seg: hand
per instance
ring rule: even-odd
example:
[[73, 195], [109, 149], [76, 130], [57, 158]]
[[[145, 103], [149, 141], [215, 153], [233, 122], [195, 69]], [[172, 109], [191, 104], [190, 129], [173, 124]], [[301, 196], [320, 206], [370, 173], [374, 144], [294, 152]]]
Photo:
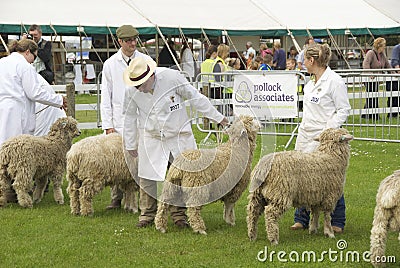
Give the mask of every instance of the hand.
[[227, 117], [224, 117], [222, 121], [220, 123], [223, 127], [224, 125], [224, 127], [229, 125], [229, 119], [228, 121]]
[[116, 132], [114, 128], [108, 128], [110, 129], [106, 129], [106, 135], [113, 133], [115, 133]]
[[138, 154], [137, 150], [127, 150], [130, 155], [136, 158], [138, 155]]
[[67, 98], [65, 96], [61, 96], [63, 97], [63, 103], [61, 108], [60, 106], [60, 109], [64, 109], [66, 112], [67, 108]]

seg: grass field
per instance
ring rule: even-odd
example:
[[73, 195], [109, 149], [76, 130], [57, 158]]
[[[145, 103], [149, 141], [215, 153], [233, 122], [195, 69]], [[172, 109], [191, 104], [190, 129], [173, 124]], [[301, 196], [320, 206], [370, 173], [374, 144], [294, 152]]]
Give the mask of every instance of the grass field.
[[[222, 204], [218, 202], [205, 206], [202, 213], [208, 229], [208, 236], [195, 235], [191, 230], [178, 230], [170, 222], [168, 233], [162, 235], [153, 228], [139, 229], [135, 227], [139, 215], [129, 214], [122, 210], [108, 211], [104, 209], [110, 200], [110, 192], [108, 188], [95, 198], [94, 205], [95, 213], [93, 217], [78, 217], [70, 215], [68, 195], [65, 193], [66, 181], [63, 186], [67, 204], [60, 206], [55, 204], [51, 193], [47, 193], [43, 201], [30, 209], [24, 209], [13, 203], [0, 210], [0, 223], [2, 227], [0, 249], [0, 267], [294, 267], [367, 267], [361, 256], [359, 262], [345, 262], [345, 255], [358, 251], [360, 255], [369, 249], [369, 237], [375, 202], [375, 194], [380, 181], [398, 167], [397, 162], [400, 152], [397, 144], [353, 141], [351, 157], [345, 190], [347, 210], [347, 222], [344, 234], [338, 235], [336, 239], [325, 238], [321, 232], [315, 235], [308, 235], [307, 231], [290, 231], [289, 227], [293, 220], [293, 209], [286, 213], [280, 222], [280, 245], [272, 247], [266, 239], [263, 218], [259, 222], [258, 240], [254, 242], [248, 241], [245, 218], [246, 192], [236, 206], [236, 226], [232, 227], [226, 225], [222, 219]], [[387, 245], [387, 256], [395, 256], [397, 263], [386, 267], [398, 267], [400, 259], [400, 245], [397, 239], [398, 234], [390, 233]], [[323, 251], [339, 252], [331, 255], [331, 261], [326, 254], [322, 262], [314, 261], [301, 262], [301, 253], [314, 251], [318, 260]], [[280, 137], [276, 139], [278, 150], [287, 142], [287, 137]], [[339, 250], [336, 244], [341, 239], [347, 241], [347, 249]], [[279, 251], [286, 252], [287, 263], [279, 261], [277, 255]], [[84, 130], [81, 137], [99, 133], [99, 130]], [[265, 248], [269, 257], [272, 251], [276, 252], [264, 262], [260, 262], [257, 257], [264, 258]], [[300, 256], [300, 260], [297, 264], [289, 260], [289, 256], [295, 257], [296, 251]], [[260, 147], [258, 145], [255, 163], [259, 157]], [[204, 136], [197, 132], [198, 141]]]
[[[266, 238], [263, 216], [259, 222], [258, 240], [251, 242], [247, 239], [246, 219], [247, 191], [243, 195], [236, 206], [236, 225], [232, 227], [225, 224], [222, 218], [222, 203], [218, 202], [205, 206], [201, 212], [207, 227], [207, 236], [195, 234], [189, 229], [179, 230], [170, 222], [167, 234], [161, 234], [153, 228], [139, 229], [135, 227], [139, 215], [128, 213], [122, 210], [104, 210], [110, 201], [110, 192], [108, 187], [94, 199], [94, 217], [77, 217], [70, 214], [69, 199], [66, 193], [67, 181], [64, 182], [65, 205], [58, 205], [54, 202], [51, 192], [47, 193], [41, 203], [35, 204], [33, 209], [24, 209], [15, 204], [11, 204], [0, 210], [0, 223], [2, 231], [0, 237], [0, 267], [373, 267], [362, 259], [362, 254], [369, 249], [369, 239], [377, 188], [381, 180], [399, 168], [398, 161], [400, 150], [399, 144], [361, 141], [352, 141], [350, 165], [347, 174], [345, 193], [347, 212], [347, 221], [344, 233], [339, 235], [334, 239], [324, 238], [321, 227], [317, 235], [309, 235], [307, 231], [292, 231], [288, 228], [293, 222], [293, 209], [287, 212], [280, 221], [280, 244], [272, 247]], [[400, 244], [397, 238], [399, 233], [390, 233], [387, 244], [386, 256], [393, 256], [397, 262], [389, 264], [386, 267], [400, 267]], [[281, 136], [276, 138], [276, 149], [282, 150], [289, 137]], [[101, 130], [83, 130], [81, 136], [74, 141], [100, 133]], [[253, 165], [258, 161], [261, 151], [261, 138], [259, 138]], [[204, 138], [205, 134], [195, 130], [195, 135], [198, 142]], [[307, 259], [313, 251], [316, 259]], [[295, 256], [299, 256], [299, 260], [294, 263]], [[302, 262], [302, 254], [307, 258]], [[359, 261], [354, 258], [358, 253]], [[289, 149], [293, 149], [293, 143]], [[345, 248], [340, 247], [347, 244]]]

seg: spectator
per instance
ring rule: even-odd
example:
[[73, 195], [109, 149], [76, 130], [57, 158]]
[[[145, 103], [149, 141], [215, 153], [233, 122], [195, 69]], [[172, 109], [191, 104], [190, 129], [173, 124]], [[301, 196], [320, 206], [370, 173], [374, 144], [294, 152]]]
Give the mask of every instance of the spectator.
[[230, 58], [228, 62], [228, 67], [231, 69], [236, 70], [240, 70], [241, 65], [240, 64], [240, 59], [238, 58]]
[[274, 42], [273, 64], [274, 71], [275, 70], [285, 70], [286, 66], [286, 55], [285, 51], [281, 48], [281, 46], [280, 42], [276, 41], [277, 42]]
[[286, 70], [296, 70], [296, 59], [294, 58], [288, 58], [286, 61]]
[[[399, 69], [398, 71], [397, 69], [397, 73], [400, 73], [400, 65], [399, 67], [400, 59], [400, 44], [397, 44], [393, 49], [391, 59], [391, 67], [394, 68]], [[399, 108], [399, 97], [389, 97], [387, 103], [387, 107]], [[387, 83], [387, 90], [390, 91], [399, 91], [399, 81], [397, 80], [398, 81], [393, 81], [389, 83]], [[400, 112], [393, 112], [388, 114], [389, 117], [397, 117], [399, 113]]]
[[[213, 73], [213, 69], [215, 64], [215, 60], [217, 56], [217, 46], [214, 45], [210, 45], [205, 55], [205, 59], [201, 64], [201, 73]], [[207, 82], [213, 82], [214, 80], [214, 76], [212, 75], [203, 75], [202, 77], [202, 81]]]
[[[391, 68], [389, 61], [388, 61], [384, 52], [386, 47], [386, 41], [384, 38], [380, 37], [376, 38], [373, 44], [373, 49], [367, 52], [363, 61], [363, 69], [378, 69]], [[367, 114], [362, 114], [361, 117], [363, 118], [377, 120], [379, 119], [379, 114], [375, 111], [378, 107], [378, 97], [367, 97], [366, 102], [363, 108], [368, 110]], [[366, 82], [365, 84], [367, 92], [378, 92], [379, 84], [378, 80], [373, 82]], [[375, 79], [375, 77], [371, 76], [371, 80]]]
[[293, 59], [297, 60], [296, 61], [297, 64], [297, 61], [299, 53], [296, 48], [295, 46], [291, 46], [289, 50], [289, 53], [288, 58]]
[[192, 51], [193, 47], [192, 41], [187, 43], [185, 42], [182, 47], [181, 50], [180, 55], [182, 70], [183, 71], [187, 73], [191, 79], [193, 79], [195, 75], [195, 63]]
[[[116, 34], [121, 47], [117, 52], [104, 62], [102, 74], [101, 95], [101, 107], [102, 129], [108, 134], [116, 132], [122, 134], [124, 125], [123, 110], [123, 103], [125, 91], [125, 85], [123, 79], [123, 72], [129, 64], [132, 59], [140, 57], [149, 59], [150, 57], [136, 50], [137, 40], [139, 33], [132, 25], [122, 25], [117, 29]], [[119, 190], [118, 186], [114, 186], [111, 190], [111, 203], [106, 209], [113, 209], [121, 207], [121, 201], [123, 197], [123, 193]]]
[[251, 69], [254, 65], [253, 66], [254, 59], [254, 55], [256, 54], [250, 53], [249, 54], [246, 62], [247, 68], [247, 70], [251, 70]]
[[254, 48], [251, 46], [253, 45], [252, 42], [248, 41], [246, 44], [246, 51], [242, 53], [244, 57], [247, 61], [251, 53], [253, 54], [253, 59], [256, 55], [256, 52]]
[[271, 55], [273, 54], [271, 49], [269, 49], [266, 43], [261, 43], [260, 45], [259, 56], [263, 57], [267, 54], [271, 54]]
[[38, 75], [31, 64], [37, 56], [38, 46], [33, 40], [25, 39], [11, 42], [9, 47], [10, 55], [0, 59], [0, 78], [2, 82], [0, 86], [0, 145], [9, 138], [22, 134], [28, 134], [33, 135], [35, 130], [35, 102], [40, 102], [44, 104], [59, 107], [66, 108], [67, 103], [65, 97], [55, 94], [51, 94], [41, 87], [38, 79]]
[[304, 64], [304, 52], [307, 47], [311, 44], [315, 43], [313, 38], [312, 37], [308, 37], [305, 39], [305, 43], [302, 51], [300, 51], [300, 52], [297, 59], [298, 69], [302, 71], [306, 71], [307, 73], [307, 70]]
[[273, 63], [273, 56], [271, 54], [267, 53], [263, 58], [263, 63], [261, 64], [259, 69], [262, 70], [272, 70], [272, 67], [271, 67]]
[[[37, 73], [38, 73], [50, 84], [54, 84], [53, 60], [52, 55], [52, 43], [47, 41], [42, 38], [42, 31], [40, 25], [32, 24], [29, 29], [29, 34], [38, 45], [38, 56], [33, 63]], [[27, 37], [29, 36], [24, 36]]]
[[[175, 50], [175, 45], [174, 41], [170, 40], [167, 41], [167, 42], [161, 50], [159, 54], [159, 66], [162, 67], [166, 67], [170, 68], [172, 66], [176, 65], [174, 58], [177, 60], [178, 60], [178, 56]], [[168, 48], [168, 47], [168, 45], [171, 51], [171, 53]], [[172, 51], [172, 56], [171, 54]]]
[[[314, 79], [311, 79], [306, 85], [304, 89], [304, 105], [303, 118], [299, 128], [295, 149], [304, 152], [312, 152], [318, 147], [319, 143], [313, 140], [323, 131], [328, 128], [339, 128], [347, 119], [351, 108], [348, 100], [346, 84], [340, 76], [330, 69], [328, 65], [331, 55], [331, 50], [327, 44], [311, 44], [305, 49], [304, 56], [304, 63], [308, 71], [312, 74]], [[334, 232], [338, 233], [342, 233], [344, 228], [346, 219], [345, 210], [345, 204], [344, 195], [338, 201], [335, 209], [332, 215], [332, 227]], [[308, 227], [310, 219], [309, 212], [304, 208], [297, 208], [295, 214], [295, 224], [290, 228], [293, 230], [303, 229]]]
[[[127, 86], [124, 104], [125, 123], [124, 136], [126, 149], [134, 157], [138, 157], [138, 176], [140, 180], [140, 201], [139, 206], [141, 213], [139, 217], [138, 228], [146, 227], [153, 223], [157, 209], [157, 181], [164, 181], [169, 161], [176, 157], [182, 151], [196, 148], [196, 143], [192, 131], [191, 124], [184, 103], [190, 103], [194, 108], [205, 116], [224, 125], [228, 123], [227, 119], [214, 108], [208, 98], [198, 92], [178, 71], [160, 67], [156, 68], [156, 64], [152, 59], [146, 60], [141, 57], [136, 57], [131, 63], [124, 73], [123, 77]], [[170, 208], [175, 225], [181, 228], [188, 227], [184, 208], [172, 206]]]

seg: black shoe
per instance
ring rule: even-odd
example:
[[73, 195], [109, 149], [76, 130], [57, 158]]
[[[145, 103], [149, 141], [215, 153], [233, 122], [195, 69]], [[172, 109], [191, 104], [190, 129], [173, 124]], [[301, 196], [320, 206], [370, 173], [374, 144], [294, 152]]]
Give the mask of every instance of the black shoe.
[[136, 227], [139, 228], [144, 228], [149, 226], [153, 224], [153, 221], [147, 220], [141, 220], [137, 223]]
[[121, 207], [121, 200], [114, 199], [109, 206], [106, 207], [107, 210], [116, 209], [122, 208]]
[[185, 220], [179, 220], [174, 223], [175, 225], [176, 226], [181, 229], [187, 228], [189, 227], [189, 223]]

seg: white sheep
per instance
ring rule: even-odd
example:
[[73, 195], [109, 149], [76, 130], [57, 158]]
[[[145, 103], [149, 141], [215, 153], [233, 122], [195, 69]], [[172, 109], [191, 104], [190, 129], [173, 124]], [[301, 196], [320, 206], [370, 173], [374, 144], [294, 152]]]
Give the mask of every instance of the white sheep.
[[[400, 232], [400, 170], [397, 170], [391, 175], [385, 178], [380, 184], [376, 198], [376, 205], [374, 213], [373, 226], [371, 230], [370, 243], [370, 250], [371, 254], [370, 258], [371, 262], [375, 267], [384, 266], [385, 258], [385, 252], [387, 235], [388, 229], [395, 231]], [[398, 238], [400, 242], [400, 233]]]
[[286, 151], [268, 154], [261, 158], [253, 170], [251, 175], [250, 192], [247, 208], [247, 220], [248, 236], [250, 240], [255, 240], [257, 236], [257, 222], [260, 215], [265, 211], [265, 221], [267, 236], [271, 244], [278, 244], [279, 238], [279, 231], [278, 220], [290, 207], [305, 207], [311, 209], [312, 217], [309, 229], [309, 234], [317, 232], [319, 215], [320, 211], [324, 212], [324, 234], [332, 238], [334, 234], [331, 224], [331, 215], [337, 202], [342, 195], [345, 182], [345, 175], [349, 160], [350, 152], [348, 141], [353, 139], [346, 129], [327, 129], [321, 133], [318, 139], [320, 143], [316, 151], [309, 153], [297, 151]]
[[86, 216], [93, 214], [93, 208], [92, 201], [95, 195], [102, 191], [105, 186], [111, 186], [118, 185], [124, 194], [125, 208], [126, 210], [134, 213], [138, 212], [137, 192], [139, 188], [136, 182], [137, 178], [137, 159], [129, 155], [123, 148], [122, 136], [116, 132], [108, 135], [103, 134], [86, 138], [74, 144], [67, 154], [67, 178], [69, 182], [67, 190], [70, 197], [71, 214]]
[[234, 205], [248, 185], [250, 180], [251, 166], [253, 156], [253, 152], [256, 146], [257, 132], [260, 126], [258, 122], [249, 116], [239, 116], [227, 130], [229, 136], [229, 140], [213, 149], [208, 149], [188, 150], [179, 155], [173, 162], [168, 172], [164, 185], [161, 202], [160, 202], [155, 220], [156, 229], [164, 233], [167, 229], [167, 212], [169, 204], [183, 207], [187, 207], [188, 221], [194, 232], [202, 234], [206, 234], [206, 226], [200, 214], [202, 206], [213, 201], [220, 200], [224, 202], [224, 212], [223, 217], [226, 222], [231, 225], [235, 225]]
[[[64, 197], [61, 189], [66, 163], [66, 153], [71, 147], [73, 138], [79, 136], [80, 132], [77, 126], [77, 121], [71, 117], [64, 117], [57, 120], [52, 126], [49, 133], [44, 136], [38, 137], [24, 134], [9, 139], [3, 143], [0, 152], [0, 207], [5, 206], [7, 202], [7, 197], [6, 193], [10, 191], [12, 186], [17, 195], [18, 202], [22, 207], [31, 208], [34, 201], [36, 203], [41, 201], [48, 179], [54, 182], [53, 192], [55, 201], [59, 204], [64, 204]], [[29, 193], [32, 189], [35, 181], [36, 186], [33, 195], [33, 201]]]

